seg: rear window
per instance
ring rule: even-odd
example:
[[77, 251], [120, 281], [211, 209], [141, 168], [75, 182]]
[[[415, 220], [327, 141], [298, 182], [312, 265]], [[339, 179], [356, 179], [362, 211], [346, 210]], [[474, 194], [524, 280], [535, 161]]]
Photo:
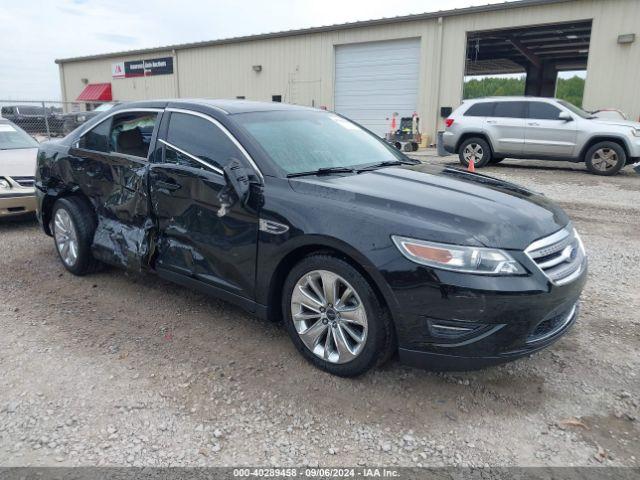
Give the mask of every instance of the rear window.
[[471, 106], [464, 114], [464, 116], [483, 117], [492, 116], [495, 104], [494, 102], [483, 102], [481, 103], [477, 103]]
[[18, 109], [19, 113], [23, 115], [44, 115], [44, 111], [42, 108], [34, 106], [19, 106]]
[[519, 102], [507, 101], [505, 102], [496, 102], [496, 104], [493, 116], [495, 117], [508, 118], [525, 118], [525, 102]]
[[34, 148], [38, 146], [38, 143], [24, 131], [18, 127], [9, 123], [0, 123], [0, 150], [7, 150], [29, 148]]

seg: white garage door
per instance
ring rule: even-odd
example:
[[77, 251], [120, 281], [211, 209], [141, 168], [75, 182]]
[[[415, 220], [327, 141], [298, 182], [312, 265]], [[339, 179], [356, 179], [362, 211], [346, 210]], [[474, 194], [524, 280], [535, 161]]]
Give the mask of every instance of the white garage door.
[[337, 46], [335, 58], [335, 110], [368, 128], [382, 137], [390, 130], [390, 117], [396, 111], [400, 117], [411, 116], [417, 109], [420, 55], [420, 39], [404, 39], [400, 40]]

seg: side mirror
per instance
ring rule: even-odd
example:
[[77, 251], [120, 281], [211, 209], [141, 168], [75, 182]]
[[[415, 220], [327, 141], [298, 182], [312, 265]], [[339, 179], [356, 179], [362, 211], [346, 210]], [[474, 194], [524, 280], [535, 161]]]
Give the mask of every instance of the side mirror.
[[563, 111], [559, 113], [558, 118], [560, 120], [567, 122], [569, 122], [573, 121], [573, 117], [567, 112]]
[[218, 196], [221, 205], [217, 213], [218, 217], [223, 217], [227, 213], [229, 208], [234, 205], [239, 200], [242, 205], [246, 205], [249, 199], [250, 185], [249, 174], [251, 173], [238, 159], [230, 158], [228, 163], [223, 169], [224, 176], [226, 184], [220, 192]]

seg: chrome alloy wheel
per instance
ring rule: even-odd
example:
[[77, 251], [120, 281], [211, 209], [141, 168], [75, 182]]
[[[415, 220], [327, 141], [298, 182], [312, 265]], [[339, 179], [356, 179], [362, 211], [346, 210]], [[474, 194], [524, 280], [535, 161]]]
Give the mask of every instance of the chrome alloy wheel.
[[291, 300], [291, 312], [295, 328], [302, 342], [318, 357], [332, 363], [340, 364], [349, 362], [360, 354], [366, 342], [368, 329], [366, 312], [363, 303], [354, 288], [342, 277], [332, 272], [324, 270], [314, 270], [301, 277], [295, 285]]
[[77, 234], [71, 218], [69, 214], [63, 207], [56, 211], [54, 219], [54, 235], [56, 246], [63, 261], [68, 267], [72, 267], [76, 263], [78, 256], [78, 245]]
[[471, 143], [467, 145], [463, 151], [463, 156], [466, 162], [469, 163], [473, 160], [474, 164], [479, 162], [484, 157], [484, 152], [482, 146], [476, 143]]
[[617, 165], [619, 158], [617, 153], [613, 149], [609, 148], [601, 148], [594, 153], [592, 159], [592, 164], [595, 169], [602, 172], [605, 172], [613, 168]]

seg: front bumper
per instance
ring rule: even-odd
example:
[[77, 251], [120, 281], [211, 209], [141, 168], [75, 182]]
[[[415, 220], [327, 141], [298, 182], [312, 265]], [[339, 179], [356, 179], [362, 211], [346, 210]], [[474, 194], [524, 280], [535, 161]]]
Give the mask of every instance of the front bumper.
[[525, 337], [525, 343], [522, 348], [512, 351], [503, 352], [498, 355], [475, 356], [461, 355], [457, 354], [455, 350], [449, 354], [399, 348], [399, 357], [401, 362], [407, 365], [439, 371], [472, 371], [509, 362], [532, 354], [546, 348], [563, 336], [575, 322], [578, 316], [579, 308], [577, 302], [568, 313], [564, 312], [558, 325], [547, 333], [541, 341], [527, 342]]
[[6, 217], [26, 214], [36, 212], [36, 203], [35, 192], [31, 189], [21, 189], [27, 191], [21, 192], [13, 192], [10, 194], [0, 195], [0, 217]]
[[487, 277], [434, 270], [402, 260], [397, 260], [385, 276], [394, 295], [395, 305], [391, 307], [398, 339], [400, 361], [409, 365], [438, 370], [472, 370], [513, 360], [531, 354], [547, 347], [564, 335], [578, 318], [578, 301], [587, 277], [586, 259], [580, 275], [573, 282], [560, 286], [553, 284], [541, 271], [520, 277]]

